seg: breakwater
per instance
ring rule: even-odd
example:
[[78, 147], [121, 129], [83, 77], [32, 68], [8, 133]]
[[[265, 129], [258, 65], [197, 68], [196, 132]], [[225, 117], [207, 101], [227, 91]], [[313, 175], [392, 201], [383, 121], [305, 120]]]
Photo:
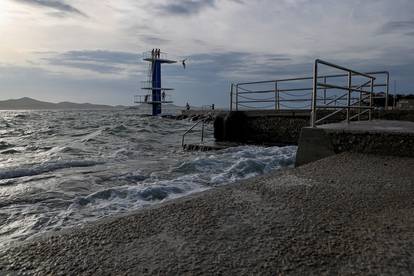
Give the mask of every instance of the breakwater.
[[354, 122], [350, 124], [344, 123], [329, 124], [320, 126], [316, 128], [307, 127], [302, 129], [296, 161], [296, 166], [303, 165], [326, 157], [344, 152], [350, 152], [391, 156], [414, 157], [414, 122], [382, 120], [376, 120], [372, 121], [366, 121]]
[[[310, 111], [302, 110], [281, 110], [277, 111], [271, 110], [261, 110], [259, 111], [236, 111], [217, 114], [214, 123], [214, 133], [216, 141], [236, 142], [240, 143], [265, 145], [298, 144], [302, 128], [310, 126]], [[390, 111], [380, 110], [373, 112], [373, 119], [389, 120], [414, 121], [414, 111], [398, 111], [400, 110]], [[345, 120], [345, 113], [339, 113], [328, 120], [327, 123], [336, 123]], [[323, 110], [318, 113], [324, 117]]]

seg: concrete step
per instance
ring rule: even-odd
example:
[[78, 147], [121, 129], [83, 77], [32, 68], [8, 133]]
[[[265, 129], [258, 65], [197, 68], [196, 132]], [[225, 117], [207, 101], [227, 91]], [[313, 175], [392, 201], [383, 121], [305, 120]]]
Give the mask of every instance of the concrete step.
[[212, 143], [194, 143], [184, 144], [183, 149], [189, 151], [214, 151], [226, 149], [231, 147], [235, 147], [243, 145], [239, 143], [225, 142], [214, 142]]

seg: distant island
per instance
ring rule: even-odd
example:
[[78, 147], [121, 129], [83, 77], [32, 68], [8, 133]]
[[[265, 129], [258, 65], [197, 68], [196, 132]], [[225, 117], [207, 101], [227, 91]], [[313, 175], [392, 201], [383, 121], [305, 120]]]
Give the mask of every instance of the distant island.
[[0, 110], [30, 110], [37, 109], [35, 110], [44, 109], [87, 109], [122, 109], [127, 107], [121, 106], [100, 105], [88, 103], [80, 103], [64, 102], [54, 103], [41, 101], [33, 99], [28, 97], [17, 99], [12, 99], [0, 101]]

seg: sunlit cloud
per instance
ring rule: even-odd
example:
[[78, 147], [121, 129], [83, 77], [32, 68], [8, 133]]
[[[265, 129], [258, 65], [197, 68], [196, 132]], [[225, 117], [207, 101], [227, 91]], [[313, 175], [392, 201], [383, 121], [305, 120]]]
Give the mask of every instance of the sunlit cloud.
[[[119, 104], [131, 104], [131, 93], [137, 93], [139, 82], [145, 78], [147, 65], [140, 59], [142, 52], [159, 47], [173, 59], [188, 59], [185, 71], [179, 64], [163, 67], [164, 82], [178, 89], [174, 97], [178, 104], [185, 103], [190, 97], [192, 102], [202, 104], [205, 100], [226, 106], [228, 87], [231, 81], [273, 79], [290, 76], [311, 74], [311, 64], [315, 58], [322, 58], [362, 70], [390, 70], [393, 78], [398, 80], [400, 88], [407, 92], [414, 91], [414, 86], [408, 72], [414, 72], [414, 32], [413, 26], [414, 2], [410, 0], [352, 0], [348, 1], [326, 0], [258, 0], [254, 1], [230, 0], [187, 0], [183, 1], [163, 0], [90, 0], [3, 0], [0, 16], [0, 31], [3, 41], [0, 47], [0, 61], [3, 73], [9, 71], [7, 85], [0, 81], [0, 89], [5, 98], [16, 94], [36, 97], [40, 79], [44, 90], [49, 86], [53, 88], [53, 97], [70, 101], [74, 95], [68, 92], [71, 88], [81, 89], [83, 83], [89, 92], [81, 97], [91, 97], [83, 101], [94, 102], [94, 95], [102, 90], [102, 85], [97, 85], [95, 94], [93, 83], [105, 83], [106, 97], [99, 97], [100, 103], [107, 103], [106, 99], [117, 99]], [[32, 83], [32, 85], [22, 90], [22, 83]], [[43, 72], [34, 80], [36, 70]], [[123, 80], [128, 87], [121, 85]]]

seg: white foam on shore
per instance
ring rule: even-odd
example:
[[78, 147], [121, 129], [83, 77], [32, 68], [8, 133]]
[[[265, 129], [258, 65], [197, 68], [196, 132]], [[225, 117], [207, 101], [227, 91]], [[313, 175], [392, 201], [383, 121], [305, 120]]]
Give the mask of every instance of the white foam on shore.
[[32, 164], [22, 165], [18, 167], [11, 167], [0, 169], [0, 180], [7, 179], [22, 177], [27, 176], [33, 176], [53, 171], [61, 169], [77, 167], [88, 167], [103, 163], [101, 162], [85, 160], [62, 160], [60, 161], [51, 161], [38, 164]]
[[70, 206], [68, 216], [78, 216], [83, 213], [87, 214], [90, 218], [110, 215], [133, 210], [152, 204], [198, 192], [203, 191], [212, 187], [226, 184], [264, 174], [276, 169], [293, 166], [297, 149], [295, 146], [285, 147], [268, 147], [244, 146], [203, 154], [191, 160], [179, 163], [176, 167], [171, 169], [170, 174], [177, 176], [173, 179], [161, 180], [151, 177], [147, 178], [136, 185], [130, 185], [115, 187], [98, 191], [84, 197], [77, 198], [74, 203]]

